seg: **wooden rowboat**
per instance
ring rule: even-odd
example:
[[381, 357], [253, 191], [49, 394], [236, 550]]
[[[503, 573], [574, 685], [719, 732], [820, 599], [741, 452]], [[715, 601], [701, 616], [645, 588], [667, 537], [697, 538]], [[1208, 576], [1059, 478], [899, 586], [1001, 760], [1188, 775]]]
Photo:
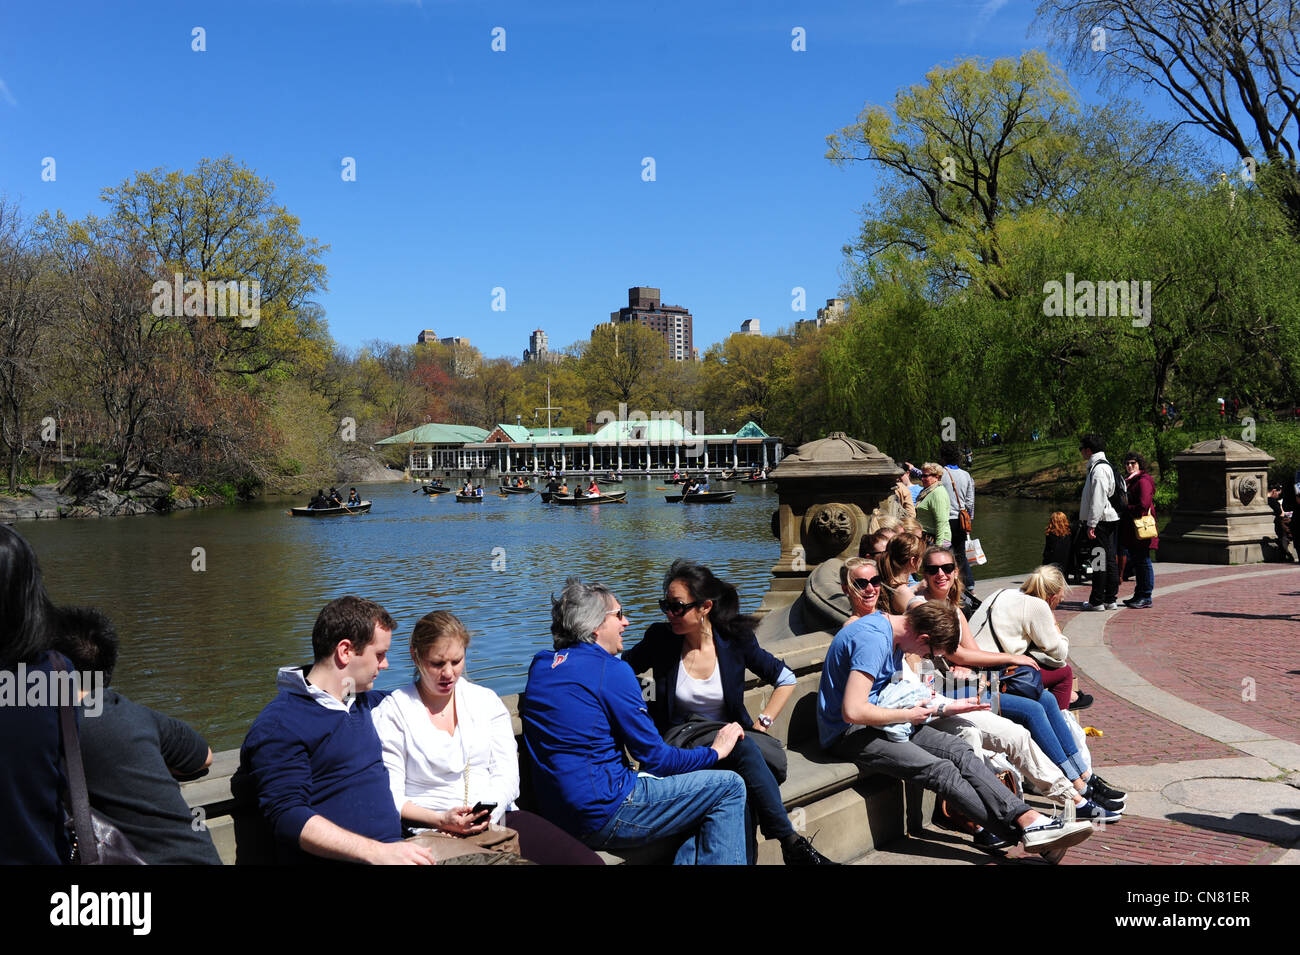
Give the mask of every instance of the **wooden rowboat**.
[[624, 501], [627, 492], [619, 491], [597, 496], [587, 496], [579, 497], [569, 496], [549, 495], [549, 503], [553, 503], [568, 506], [598, 505], [602, 503], [619, 503]]
[[452, 492], [451, 488], [447, 486], [439, 484], [425, 484], [422, 489], [426, 495], [434, 495]]
[[665, 495], [665, 500], [669, 503], [703, 504], [708, 503], [723, 503], [732, 501], [736, 493], [735, 491], [710, 491], [687, 495]]
[[456, 497], [457, 502], [468, 503], [481, 503], [484, 499], [484, 497], [476, 495], [464, 495], [457, 492]]
[[290, 515], [296, 517], [324, 517], [362, 514], [370, 510], [372, 501], [363, 501], [359, 504], [348, 506], [338, 506], [323, 508], [295, 507], [290, 509]]
[[535, 489], [530, 486], [526, 487], [515, 487], [503, 485], [498, 488], [499, 492], [503, 494], [526, 495], [534, 493]]

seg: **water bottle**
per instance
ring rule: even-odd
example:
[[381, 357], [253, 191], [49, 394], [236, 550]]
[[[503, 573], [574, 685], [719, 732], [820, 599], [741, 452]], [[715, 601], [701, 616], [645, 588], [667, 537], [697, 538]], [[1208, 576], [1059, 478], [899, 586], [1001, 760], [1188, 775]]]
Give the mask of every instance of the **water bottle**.
[[990, 672], [990, 695], [991, 711], [996, 715], [1000, 715], [1000, 674], [996, 669]]

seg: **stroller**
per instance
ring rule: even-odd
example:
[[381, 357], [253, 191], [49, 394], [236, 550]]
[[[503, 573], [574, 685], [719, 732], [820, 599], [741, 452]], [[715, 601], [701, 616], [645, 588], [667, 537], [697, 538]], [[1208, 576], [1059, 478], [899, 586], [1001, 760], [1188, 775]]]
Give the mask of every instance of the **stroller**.
[[[1080, 521], [1077, 511], [1071, 524], [1072, 534], [1068, 562], [1064, 569], [1067, 582], [1078, 585], [1091, 583], [1094, 558], [1093, 549], [1101, 546], [1093, 539], [1088, 536], [1086, 524]], [[1104, 566], [1100, 570], [1104, 573]]]

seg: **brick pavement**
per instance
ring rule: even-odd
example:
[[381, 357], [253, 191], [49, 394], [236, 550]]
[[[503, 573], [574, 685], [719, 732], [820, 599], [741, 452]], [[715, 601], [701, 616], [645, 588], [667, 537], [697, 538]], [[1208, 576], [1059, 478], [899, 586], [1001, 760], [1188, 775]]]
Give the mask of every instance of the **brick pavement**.
[[[1286, 740], [1300, 744], [1300, 571], [1241, 583], [1214, 584], [1177, 593], [1157, 602], [1151, 610], [1118, 612], [1106, 623], [1105, 641], [1120, 660], [1152, 684], [1219, 715]], [[1175, 579], [1201, 579], [1214, 573], [1178, 574]]]
[[[1269, 865], [1280, 858], [1286, 850], [1268, 841], [1244, 835], [1219, 832], [1172, 821], [1126, 816], [1122, 822], [1100, 828], [1085, 842], [1069, 850], [1061, 865]], [[1022, 848], [1014, 848], [1006, 857], [1013, 860], [1027, 857]]]

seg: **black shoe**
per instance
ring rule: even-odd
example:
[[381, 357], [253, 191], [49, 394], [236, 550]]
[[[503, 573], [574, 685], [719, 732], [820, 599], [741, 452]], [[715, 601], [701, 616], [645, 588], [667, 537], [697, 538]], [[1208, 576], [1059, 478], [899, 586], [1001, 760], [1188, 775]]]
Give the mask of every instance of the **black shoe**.
[[809, 840], [801, 836], [796, 835], [792, 840], [781, 844], [784, 865], [788, 866], [801, 865], [839, 865], [817, 851]]
[[1068, 709], [1072, 711], [1085, 709], [1089, 707], [1093, 704], [1094, 700], [1093, 696], [1084, 692], [1080, 692], [1077, 698], [1069, 704]]
[[1086, 798], [1091, 798], [1095, 795], [1099, 795], [1106, 799], [1113, 800], [1124, 800], [1126, 793], [1111, 786], [1095, 772], [1090, 777], [1087, 783], [1087, 788], [1084, 794]]
[[1000, 852], [1012, 846], [1014, 843], [997, 835], [987, 828], [983, 828], [973, 836], [973, 843], [976, 848], [989, 852]]
[[1111, 812], [1121, 813], [1125, 810], [1126, 801], [1124, 798], [1116, 799], [1112, 799], [1104, 797], [1094, 792], [1090, 796], [1086, 797], [1090, 802]]

